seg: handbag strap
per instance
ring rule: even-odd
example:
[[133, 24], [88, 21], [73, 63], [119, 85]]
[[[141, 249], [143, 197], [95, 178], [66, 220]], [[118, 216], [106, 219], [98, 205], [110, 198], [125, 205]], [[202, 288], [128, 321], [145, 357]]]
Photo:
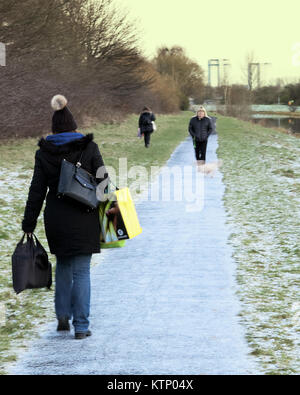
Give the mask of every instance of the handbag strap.
[[[23, 244], [26, 233], [24, 231], [24, 233], [21, 239], [18, 244], [18, 245], [22, 245]], [[27, 233], [27, 239], [28, 241], [28, 237], [29, 237]]]
[[81, 166], [81, 162], [84, 150], [87, 148], [85, 147], [81, 152], [79, 159], [77, 161], [75, 166], [77, 167], [75, 168], [80, 168]]
[[39, 243], [37, 239], [35, 234], [33, 233], [32, 232], [30, 237], [29, 234], [24, 232], [24, 233], [19, 243], [18, 244], [18, 245], [22, 245], [24, 242], [25, 235], [26, 237], [27, 243], [30, 240], [34, 242], [34, 237], [36, 241], [36, 243]]
[[111, 180], [109, 176], [109, 183], [113, 185], [118, 192], [119, 190], [119, 189]]

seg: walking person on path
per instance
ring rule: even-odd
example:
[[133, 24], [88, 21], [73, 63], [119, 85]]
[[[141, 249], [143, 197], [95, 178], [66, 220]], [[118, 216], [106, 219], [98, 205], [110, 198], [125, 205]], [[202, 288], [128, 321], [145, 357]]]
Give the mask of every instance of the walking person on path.
[[206, 160], [206, 154], [208, 137], [212, 133], [213, 129], [211, 121], [207, 114], [206, 110], [202, 105], [198, 111], [196, 116], [193, 117], [190, 121], [188, 130], [193, 140], [194, 147], [195, 151], [196, 159], [199, 165], [204, 165]]
[[[57, 198], [57, 192], [61, 163], [64, 157], [68, 162], [77, 163], [83, 148], [84, 150], [81, 162], [83, 168], [95, 176], [98, 168], [104, 165], [98, 146], [93, 140], [93, 134], [84, 135], [77, 131], [77, 125], [68, 107], [66, 98], [61, 95], [55, 95], [51, 102], [54, 112], [52, 120], [52, 134], [40, 139], [38, 143], [39, 148], [35, 154], [35, 166], [22, 223], [22, 230], [31, 236], [34, 231], [45, 197], [47, 202], [43, 214], [46, 237], [48, 241], [50, 252], [56, 256], [56, 274], [55, 307], [58, 324], [57, 331], [70, 331], [69, 321], [73, 316], [73, 323], [76, 339], [82, 339], [91, 335], [89, 328], [90, 298], [90, 264], [92, 253], [100, 253], [100, 226], [98, 209], [87, 212], [86, 208], [76, 201], [67, 197]], [[96, 181], [101, 182], [103, 178]]]
[[142, 113], [140, 114], [139, 121], [139, 125], [140, 133], [145, 136], [144, 137], [145, 146], [147, 149], [150, 145], [150, 141], [151, 135], [152, 134], [154, 130], [154, 126], [153, 122], [157, 119], [156, 118], [154, 114], [149, 107], [144, 107]]

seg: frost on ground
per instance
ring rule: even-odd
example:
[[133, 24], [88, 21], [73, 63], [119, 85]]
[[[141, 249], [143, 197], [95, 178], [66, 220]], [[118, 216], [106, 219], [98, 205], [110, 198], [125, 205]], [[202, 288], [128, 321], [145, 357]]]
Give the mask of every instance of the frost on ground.
[[[36, 324], [43, 321], [45, 317], [51, 316], [53, 295], [52, 291], [40, 290], [34, 290], [26, 291], [17, 296], [12, 287], [11, 262], [11, 256], [16, 246], [23, 234], [21, 227], [22, 220], [32, 173], [32, 171], [24, 170], [21, 168], [13, 171], [3, 168], [0, 171], [0, 260], [1, 264], [0, 277], [0, 302], [1, 308], [0, 337], [0, 372], [3, 371], [5, 364], [15, 359], [15, 349], [25, 345], [24, 340], [29, 339]], [[35, 233], [48, 252], [48, 245], [47, 245], [43, 228], [42, 218], [39, 218], [38, 225]]]
[[229, 223], [235, 227], [230, 239], [234, 249], [234, 256], [238, 263], [237, 279], [240, 285], [239, 295], [243, 303], [243, 310], [241, 314], [248, 330], [248, 338], [254, 354], [258, 357], [267, 373], [284, 374], [300, 373], [300, 318], [300, 308], [299, 299], [300, 283], [299, 279], [300, 269], [300, 213], [299, 206], [300, 184], [300, 141], [294, 137], [271, 130], [250, 126], [239, 121], [227, 120], [219, 132], [221, 136], [219, 153], [224, 163], [222, 169], [226, 187], [225, 204], [229, 217]]
[[[128, 242], [128, 248], [110, 250], [105, 260], [92, 271], [92, 292], [91, 329], [94, 335], [80, 344], [73, 340], [73, 334], [55, 334], [55, 322], [12, 369], [10, 374], [93, 374], [249, 374], [259, 372], [255, 357], [250, 357], [242, 326], [237, 315], [240, 310], [240, 305], [234, 292], [236, 285], [233, 277], [236, 265], [231, 257], [231, 248], [227, 245], [228, 233], [225, 223], [226, 217], [222, 201], [224, 190], [219, 171], [214, 178], [199, 174], [195, 165], [192, 172], [186, 175], [188, 185], [195, 184], [196, 178], [203, 181], [205, 210], [198, 202], [198, 210], [187, 212], [187, 203], [191, 203], [191, 199], [154, 200], [142, 201], [136, 206], [143, 232], [142, 236]], [[176, 165], [182, 166], [193, 161], [192, 142], [188, 139], [182, 143], [169, 160], [167, 166], [172, 169]], [[216, 136], [211, 136], [208, 151], [209, 161], [215, 160]], [[176, 177], [170, 186], [170, 195], [184, 187], [181, 177]], [[151, 254], [145, 253], [151, 244]], [[193, 241], [190, 235], [198, 235]], [[162, 193], [165, 186], [160, 186]]]

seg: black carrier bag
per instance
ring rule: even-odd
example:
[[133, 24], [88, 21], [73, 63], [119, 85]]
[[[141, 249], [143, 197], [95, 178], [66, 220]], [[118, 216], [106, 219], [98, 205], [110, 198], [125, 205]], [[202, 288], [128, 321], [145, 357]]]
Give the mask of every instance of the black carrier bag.
[[48, 254], [38, 240], [34, 234], [30, 238], [29, 234], [25, 243], [24, 242], [25, 233], [17, 246], [12, 256], [12, 267], [13, 287], [16, 293], [18, 294], [26, 289], [42, 288], [46, 287], [50, 289], [52, 282], [52, 267], [48, 259]]

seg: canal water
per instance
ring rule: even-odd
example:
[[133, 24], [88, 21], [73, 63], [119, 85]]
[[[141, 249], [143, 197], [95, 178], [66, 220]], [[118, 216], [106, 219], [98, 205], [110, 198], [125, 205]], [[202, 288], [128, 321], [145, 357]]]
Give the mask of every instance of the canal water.
[[256, 114], [255, 113], [252, 117], [252, 121], [257, 124], [259, 124], [266, 127], [274, 127], [283, 128], [289, 130], [291, 133], [300, 134], [300, 117], [298, 117], [279, 115]]

